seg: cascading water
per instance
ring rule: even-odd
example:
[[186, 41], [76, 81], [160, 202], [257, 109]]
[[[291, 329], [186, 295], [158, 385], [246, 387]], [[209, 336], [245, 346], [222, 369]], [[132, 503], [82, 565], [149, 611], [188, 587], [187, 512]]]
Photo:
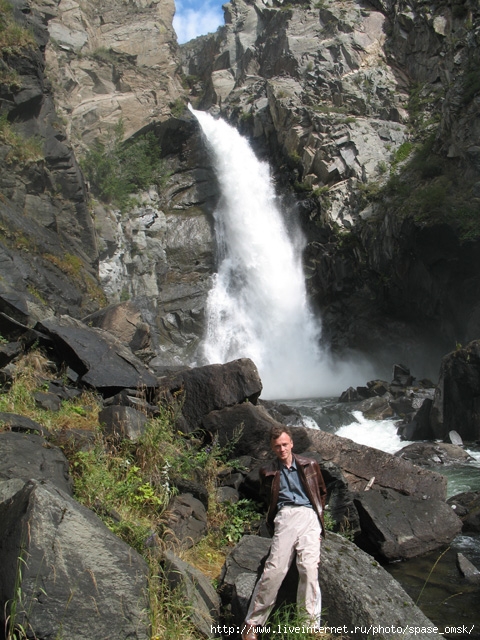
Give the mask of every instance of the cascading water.
[[221, 191], [221, 197], [214, 215], [218, 257], [218, 270], [207, 303], [207, 334], [203, 345], [205, 357], [209, 363], [223, 363], [241, 357], [250, 357], [257, 365], [263, 384], [262, 396], [272, 398], [289, 398], [338, 394], [347, 382], [344, 376], [334, 376], [332, 364], [319, 347], [321, 328], [308, 306], [298, 235], [289, 236], [274, 189], [268, 165], [258, 160], [246, 139], [224, 121], [190, 108], [201, 127], [211, 152]]

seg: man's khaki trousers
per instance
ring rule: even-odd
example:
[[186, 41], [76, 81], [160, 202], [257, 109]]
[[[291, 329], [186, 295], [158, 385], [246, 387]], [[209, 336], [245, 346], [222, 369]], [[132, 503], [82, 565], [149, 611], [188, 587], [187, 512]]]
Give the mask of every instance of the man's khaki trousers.
[[246, 623], [255, 627], [264, 625], [275, 603], [279, 589], [296, 553], [297, 557], [296, 562], [299, 573], [299, 582], [297, 592], [297, 605], [300, 611], [307, 614], [309, 626], [320, 627], [321, 607], [321, 593], [318, 581], [318, 568], [320, 560], [320, 547], [321, 527], [315, 511], [308, 507], [293, 507], [285, 506], [279, 510], [275, 518], [275, 526], [270, 553], [265, 564], [265, 568], [254, 590], [246, 618]]

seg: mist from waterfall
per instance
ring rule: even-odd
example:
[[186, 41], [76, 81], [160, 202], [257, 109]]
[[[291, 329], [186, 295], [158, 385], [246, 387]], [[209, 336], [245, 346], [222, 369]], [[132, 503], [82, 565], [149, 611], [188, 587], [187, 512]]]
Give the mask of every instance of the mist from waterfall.
[[333, 364], [320, 347], [321, 327], [308, 305], [301, 255], [304, 245], [299, 233], [287, 229], [274, 188], [268, 164], [258, 160], [246, 139], [224, 121], [190, 108], [201, 127], [209, 148], [220, 187], [221, 197], [214, 213], [218, 268], [207, 302], [206, 317], [206, 334], [203, 346], [205, 359], [210, 363], [224, 363], [238, 358], [250, 357], [257, 366], [263, 385], [262, 397], [273, 399], [328, 396], [337, 394], [352, 383], [352, 369]]

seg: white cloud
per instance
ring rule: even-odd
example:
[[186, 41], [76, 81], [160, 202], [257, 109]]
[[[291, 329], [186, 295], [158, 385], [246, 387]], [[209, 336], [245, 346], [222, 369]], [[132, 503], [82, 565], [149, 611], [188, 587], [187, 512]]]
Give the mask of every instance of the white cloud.
[[219, 1], [206, 3], [201, 0], [188, 0], [185, 2], [176, 1], [176, 12], [173, 21], [173, 26], [177, 36], [178, 42], [181, 44], [199, 36], [216, 31], [219, 26], [224, 24], [223, 12]]

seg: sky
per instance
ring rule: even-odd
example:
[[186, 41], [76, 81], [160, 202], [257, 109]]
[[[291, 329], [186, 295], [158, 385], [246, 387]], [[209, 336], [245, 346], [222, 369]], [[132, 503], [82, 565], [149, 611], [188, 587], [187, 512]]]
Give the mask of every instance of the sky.
[[219, 26], [224, 24], [222, 5], [226, 0], [175, 0], [176, 12], [173, 21], [173, 26], [177, 35], [178, 42], [182, 44], [192, 39], [204, 34], [215, 32]]

